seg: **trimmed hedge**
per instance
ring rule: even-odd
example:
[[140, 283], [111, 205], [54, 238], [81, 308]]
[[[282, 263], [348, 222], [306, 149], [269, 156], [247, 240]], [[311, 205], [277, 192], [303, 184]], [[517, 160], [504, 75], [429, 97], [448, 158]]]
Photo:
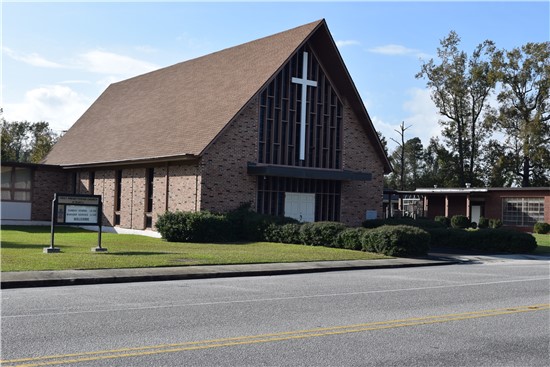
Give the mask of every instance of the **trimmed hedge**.
[[225, 214], [215, 214], [207, 211], [197, 212], [167, 212], [159, 217], [155, 226], [163, 238], [170, 242], [208, 242], [212, 243], [223, 242], [246, 241], [266, 241], [267, 228], [272, 224], [277, 224], [298, 223], [293, 219], [285, 217], [281, 217], [259, 214], [251, 210], [249, 204], [244, 204], [235, 210]]
[[488, 228], [489, 226], [489, 219], [484, 217], [480, 217], [478, 225], [478, 228], [483, 229]]
[[277, 224], [298, 223], [298, 221], [291, 218], [260, 214], [252, 210], [250, 203], [240, 204], [238, 208], [226, 214], [227, 217], [236, 232], [236, 239], [244, 241], [266, 241], [266, 229], [272, 224]]
[[156, 223], [156, 227], [163, 238], [170, 242], [200, 242], [198, 243], [210, 242], [214, 243], [221, 242], [228, 242], [236, 240], [236, 233], [233, 226], [231, 226], [229, 221], [226, 216], [211, 213], [206, 211], [200, 212], [179, 212], [167, 212], [159, 217]]
[[363, 228], [347, 228], [337, 234], [336, 243], [337, 247], [346, 249], [355, 250], [362, 250], [363, 246], [362, 239], [366, 232], [370, 230]]
[[301, 224], [296, 223], [292, 223], [281, 225], [273, 223], [266, 228], [264, 235], [266, 241], [290, 244], [301, 244], [301, 240], [300, 233]]
[[541, 234], [546, 234], [550, 233], [550, 224], [543, 222], [537, 222], [534, 226], [533, 231], [534, 233]]
[[454, 215], [451, 219], [451, 227], [454, 228], [459, 228], [463, 229], [468, 228], [470, 227], [471, 223], [469, 218], [463, 215]]
[[434, 221], [441, 223], [447, 228], [451, 226], [451, 222], [450, 218], [449, 218], [445, 216], [436, 216], [434, 219]]
[[503, 224], [501, 220], [500, 219], [496, 219], [492, 218], [493, 219], [489, 219], [489, 227], [493, 229], [499, 228], [502, 227]]
[[312, 223], [305, 223], [301, 225], [300, 232], [300, 240], [304, 245], [317, 246], [336, 247], [336, 239], [338, 234], [347, 228], [344, 224], [337, 222], [314, 222]]
[[399, 218], [389, 218], [387, 219], [379, 219], [367, 220], [362, 223], [362, 227], [370, 229], [377, 228], [383, 226], [393, 226], [404, 225], [411, 226], [424, 229], [431, 228], [445, 228], [446, 224], [440, 221], [436, 221], [427, 219]]
[[537, 246], [535, 238], [530, 234], [508, 229], [489, 229], [470, 231], [459, 229], [434, 229], [428, 230], [431, 236], [431, 242], [433, 247], [447, 247], [471, 250], [481, 252], [504, 253], [525, 253], [534, 251]]
[[421, 256], [426, 254], [430, 247], [430, 234], [424, 230], [417, 227], [402, 225], [397, 226], [384, 226], [373, 229], [364, 233], [362, 241], [364, 251], [381, 253], [385, 255], [402, 257], [411, 256]]

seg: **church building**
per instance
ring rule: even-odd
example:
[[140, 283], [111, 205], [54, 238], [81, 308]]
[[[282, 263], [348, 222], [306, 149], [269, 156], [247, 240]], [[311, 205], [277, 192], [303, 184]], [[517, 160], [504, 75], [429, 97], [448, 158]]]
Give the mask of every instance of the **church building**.
[[67, 177], [67, 192], [101, 195], [103, 199], [104, 225], [132, 229], [153, 229], [158, 216], [168, 211], [199, 211], [226, 212], [248, 202], [256, 212], [295, 218], [304, 221], [340, 221], [349, 225], [358, 225], [368, 217], [382, 217], [383, 176], [391, 171], [391, 165], [369, 116], [324, 20], [320, 20], [280, 33], [174, 65], [110, 85], [56, 144], [44, 162], [49, 167], [59, 167]]

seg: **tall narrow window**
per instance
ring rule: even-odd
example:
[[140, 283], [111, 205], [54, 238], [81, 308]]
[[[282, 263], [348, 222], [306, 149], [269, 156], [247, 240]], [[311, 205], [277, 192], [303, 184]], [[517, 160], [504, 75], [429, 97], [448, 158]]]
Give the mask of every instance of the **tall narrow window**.
[[146, 228], [152, 228], [152, 220], [153, 202], [154, 192], [153, 194], [154, 184], [154, 168], [149, 168], [146, 172], [147, 183], [146, 198], [146, 212], [145, 214]]
[[121, 221], [120, 214], [121, 207], [122, 189], [122, 170], [117, 170], [115, 173], [115, 191], [116, 189], [115, 196], [115, 225], [120, 225]]
[[95, 172], [93, 171], [92, 170], [89, 174], [89, 194], [94, 195], [95, 177]]
[[70, 178], [71, 182], [70, 181], [71, 187], [71, 193], [73, 194], [77, 194], [77, 174], [78, 173], [74, 172], [72, 173]]

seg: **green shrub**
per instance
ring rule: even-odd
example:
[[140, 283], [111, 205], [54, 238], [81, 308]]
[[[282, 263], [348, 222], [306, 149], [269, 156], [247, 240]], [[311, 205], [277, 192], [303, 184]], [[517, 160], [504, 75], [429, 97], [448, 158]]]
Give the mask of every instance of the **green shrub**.
[[390, 256], [418, 256], [425, 255], [429, 249], [430, 245], [430, 237], [429, 233], [422, 229], [415, 227], [403, 225], [397, 226], [384, 226], [365, 232], [362, 238], [363, 250], [365, 251], [381, 253]]
[[467, 217], [463, 215], [454, 215], [451, 219], [451, 227], [454, 228], [462, 228], [462, 229], [471, 227], [470, 226], [470, 219]]
[[422, 218], [423, 219], [403, 218], [390, 218], [386, 219], [379, 219], [367, 220], [362, 223], [362, 227], [369, 229], [377, 228], [386, 225], [392, 226], [403, 225], [411, 226], [420, 228], [424, 229], [429, 228], [445, 228], [446, 226], [444, 223]]
[[502, 227], [502, 221], [499, 219], [489, 219], [489, 227], [493, 229], [499, 228]]
[[318, 246], [335, 247], [337, 235], [347, 227], [343, 224], [338, 222], [316, 222], [312, 223], [306, 223], [301, 225], [300, 234], [301, 243], [312, 246]]
[[536, 239], [531, 235], [527, 233], [521, 232], [511, 229], [498, 228], [491, 230], [470, 232], [471, 241], [474, 245], [475, 250], [487, 252], [522, 253], [526, 253], [534, 251], [537, 246]]
[[546, 234], [550, 233], [550, 224], [543, 222], [537, 222], [534, 226], [533, 231], [534, 233], [541, 234]]
[[494, 253], [524, 253], [533, 251], [537, 247], [535, 238], [529, 234], [513, 230], [499, 228], [501, 229], [489, 229], [472, 231], [468, 231], [460, 229], [432, 229], [428, 230], [431, 236], [431, 241], [432, 247], [445, 247], [462, 249], [479, 252]]
[[301, 224], [295, 223], [290, 223], [281, 225], [272, 223], [265, 229], [265, 240], [270, 242], [274, 242], [292, 244], [301, 244], [300, 232]]
[[489, 226], [489, 219], [484, 217], [480, 217], [478, 225], [478, 228], [483, 229], [488, 228]]
[[297, 221], [291, 218], [260, 214], [252, 210], [250, 203], [245, 203], [240, 205], [237, 209], [231, 211], [226, 215], [233, 229], [236, 233], [236, 238], [243, 241], [262, 241], [267, 240], [266, 235], [266, 231], [271, 224], [275, 224], [280, 225], [288, 223], [297, 223]]
[[429, 229], [427, 230], [431, 237], [431, 247], [439, 247], [462, 248], [467, 248], [468, 244], [467, 240], [469, 232], [459, 229], [447, 228], [449, 229]]
[[337, 247], [346, 249], [355, 250], [362, 250], [362, 237], [368, 230], [364, 228], [347, 228], [337, 234], [336, 243]]
[[234, 241], [236, 238], [236, 233], [225, 216], [211, 213], [206, 211], [200, 212], [167, 212], [159, 217], [156, 223], [156, 228], [164, 239], [171, 242], [223, 242]]
[[436, 216], [434, 219], [435, 222], [442, 223], [444, 227], [448, 228], [449, 226], [450, 228], [450, 218], [449, 218], [445, 216]]

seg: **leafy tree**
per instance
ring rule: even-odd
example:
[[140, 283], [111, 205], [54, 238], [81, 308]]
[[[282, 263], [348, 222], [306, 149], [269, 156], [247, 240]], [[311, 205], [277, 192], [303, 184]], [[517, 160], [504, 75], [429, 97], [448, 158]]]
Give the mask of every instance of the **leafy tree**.
[[502, 167], [506, 174], [512, 174], [516, 178], [513, 183], [520, 183], [524, 188], [532, 185], [541, 186], [550, 186], [550, 41], [541, 43], [528, 43], [521, 47], [515, 48], [510, 51], [502, 50], [495, 52], [493, 62], [502, 89], [498, 96], [499, 108], [488, 117], [488, 122], [504, 134], [503, 161]]
[[1, 161], [27, 162], [38, 163], [44, 159], [60, 136], [50, 129], [48, 122], [39, 122], [33, 123], [26, 121], [21, 121], [9, 122], [3, 119], [1, 121]]
[[424, 149], [423, 156], [423, 170], [417, 182], [417, 187], [431, 187], [435, 186], [444, 187], [455, 187], [459, 184], [457, 175], [455, 173], [457, 170], [456, 165], [456, 161], [451, 152], [446, 149], [437, 137], [430, 139], [429, 145]]
[[389, 155], [388, 150], [387, 141], [386, 139], [380, 131], [377, 131], [377, 134], [379, 139], [386, 154], [387, 155]]
[[495, 77], [492, 66], [491, 61], [495, 48], [492, 42], [488, 40], [478, 45], [469, 57], [466, 52], [459, 50], [460, 39], [456, 32], [452, 31], [441, 41], [436, 53], [441, 61], [438, 65], [433, 59], [421, 66], [421, 70], [415, 77], [427, 79], [427, 85], [432, 91], [431, 97], [442, 116], [447, 119], [439, 122], [444, 128], [442, 134], [452, 153], [451, 158], [455, 161], [456, 175], [458, 179], [458, 183], [461, 187], [467, 182], [476, 183], [475, 173], [478, 162], [478, 153], [487, 133], [480, 124], [480, 117], [487, 104], [487, 99], [495, 85]]
[[406, 141], [403, 145], [400, 144], [393, 152], [390, 156], [390, 160], [395, 170], [393, 173], [386, 177], [386, 187], [398, 188], [402, 190], [413, 190], [417, 188], [419, 179], [423, 174], [424, 167], [423, 154], [423, 147], [421, 141], [418, 137], [415, 137]]

